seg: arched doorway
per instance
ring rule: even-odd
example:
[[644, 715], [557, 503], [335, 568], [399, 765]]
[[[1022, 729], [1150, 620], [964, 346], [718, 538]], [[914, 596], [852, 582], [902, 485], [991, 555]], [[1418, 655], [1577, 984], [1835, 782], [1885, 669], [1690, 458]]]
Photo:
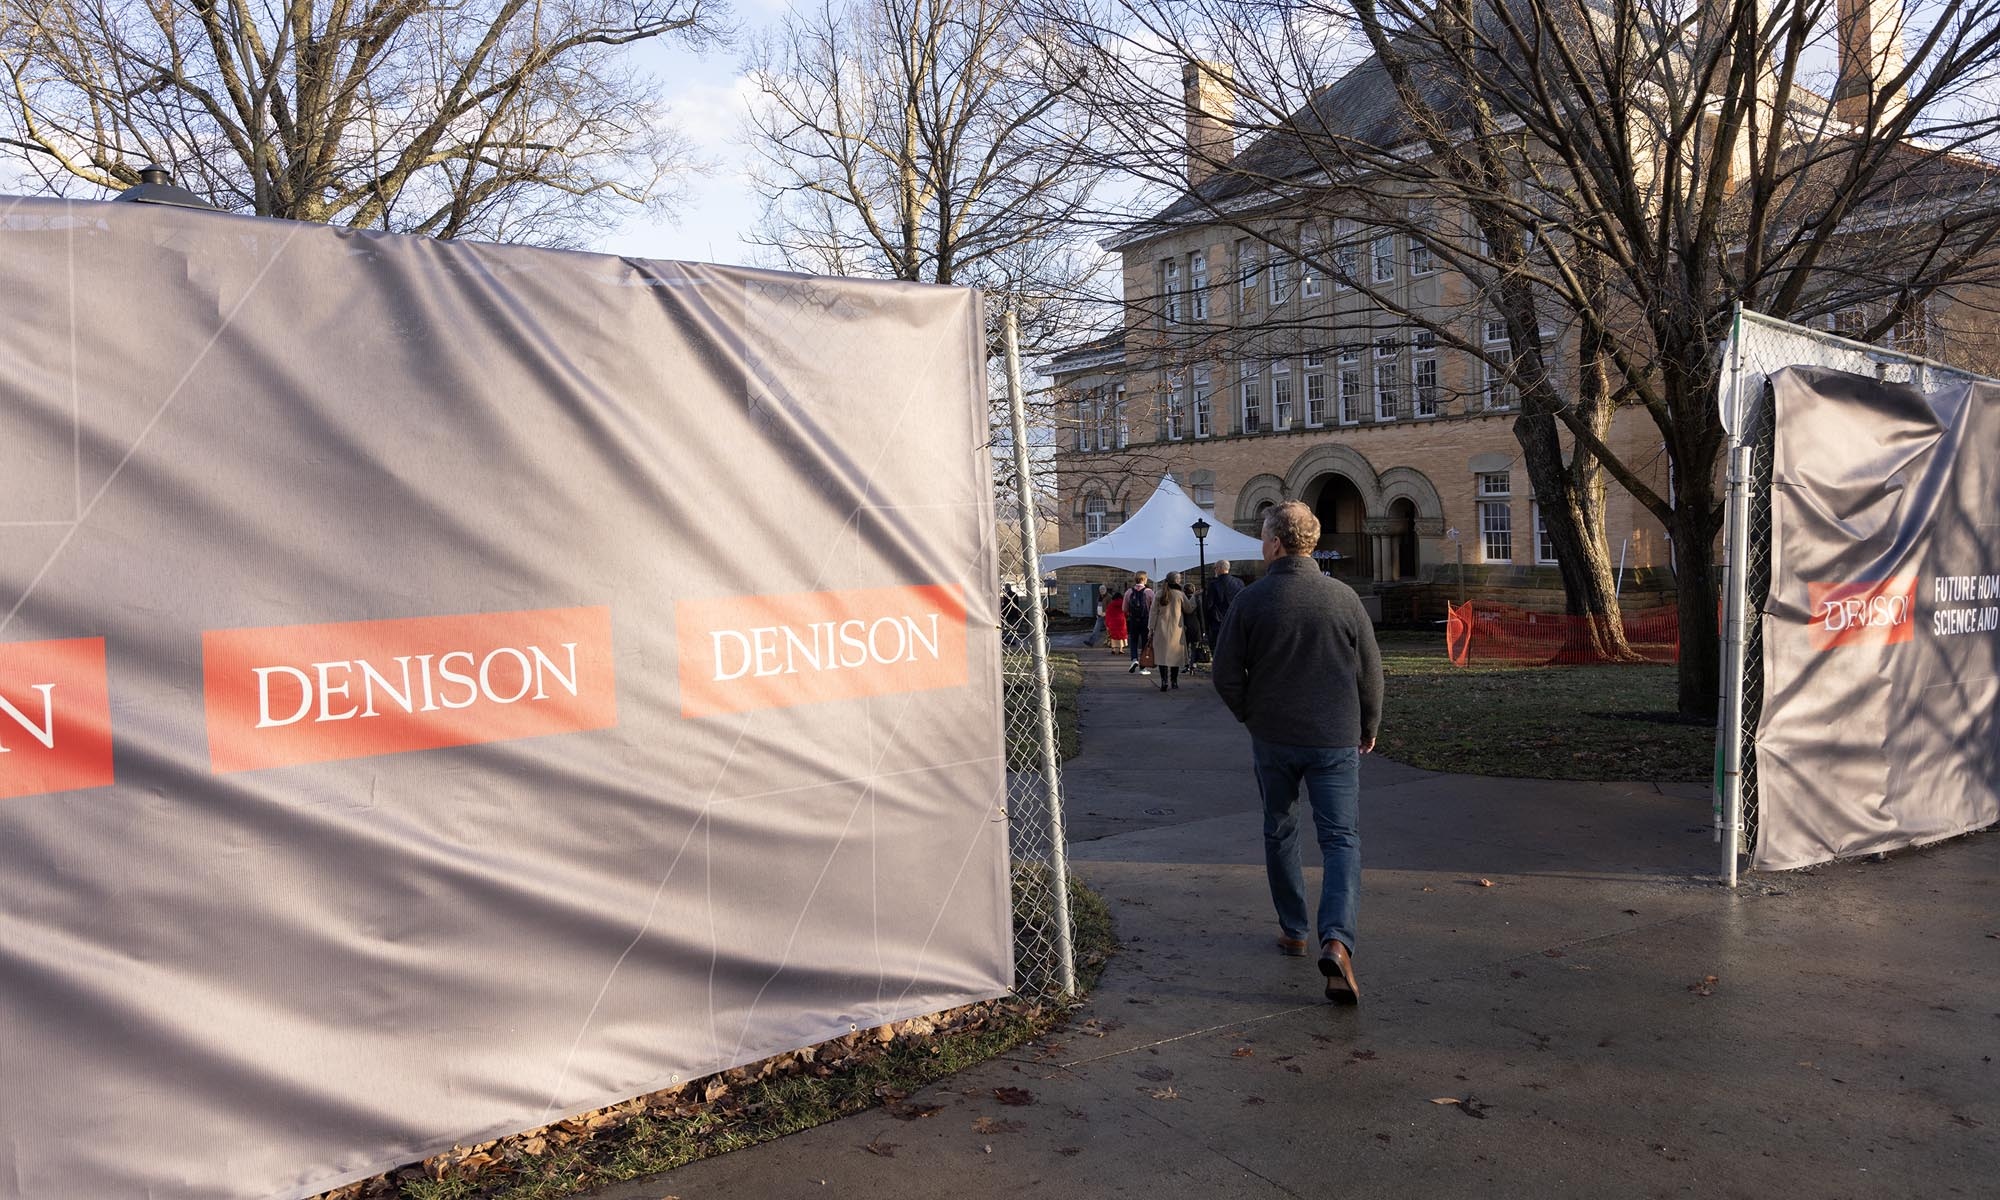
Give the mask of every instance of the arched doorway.
[[1321, 558], [1322, 567], [1341, 577], [1367, 579], [1374, 576], [1370, 540], [1363, 530], [1367, 507], [1362, 493], [1353, 481], [1336, 472], [1329, 472], [1314, 479], [1302, 490], [1301, 498], [1314, 512], [1321, 525], [1319, 549], [1322, 555], [1337, 554], [1338, 558]]
[[1409, 498], [1400, 498], [1391, 503], [1388, 510], [1394, 554], [1393, 578], [1406, 580], [1418, 578], [1420, 564], [1416, 526], [1417, 512], [1415, 504]]

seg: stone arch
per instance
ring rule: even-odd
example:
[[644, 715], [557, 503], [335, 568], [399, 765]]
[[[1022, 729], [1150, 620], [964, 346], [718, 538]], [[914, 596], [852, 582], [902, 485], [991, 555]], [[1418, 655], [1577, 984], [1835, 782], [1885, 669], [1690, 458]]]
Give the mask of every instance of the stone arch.
[[1259, 474], [1246, 481], [1237, 494], [1235, 524], [1239, 529], [1259, 521], [1261, 507], [1281, 502], [1289, 496], [1283, 480], [1272, 474]]
[[1084, 478], [1077, 483], [1071, 507], [1071, 514], [1080, 519], [1088, 501], [1094, 498], [1105, 498], [1115, 512], [1122, 507], [1121, 486], [1095, 474]]
[[1363, 455], [1348, 446], [1329, 443], [1312, 447], [1298, 457], [1286, 473], [1283, 492], [1289, 497], [1302, 498], [1308, 485], [1322, 474], [1336, 473], [1346, 478], [1360, 493], [1368, 516], [1382, 516], [1384, 510], [1378, 475]]
[[1387, 515], [1389, 506], [1399, 499], [1409, 500], [1416, 512], [1416, 531], [1421, 535], [1440, 536], [1444, 529], [1444, 517], [1440, 496], [1431, 481], [1417, 468], [1396, 465], [1381, 473], [1379, 480], [1382, 514]]

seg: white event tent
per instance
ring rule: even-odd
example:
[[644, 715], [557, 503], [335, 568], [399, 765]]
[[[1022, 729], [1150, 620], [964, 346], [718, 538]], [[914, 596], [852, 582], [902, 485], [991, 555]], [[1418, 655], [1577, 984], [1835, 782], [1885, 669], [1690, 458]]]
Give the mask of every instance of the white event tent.
[[[1039, 563], [1044, 571], [1073, 566], [1106, 566], [1131, 571], [1147, 571], [1156, 581], [1170, 571], [1195, 570], [1202, 556], [1192, 527], [1196, 520], [1208, 520], [1210, 514], [1190, 500], [1170, 475], [1165, 476], [1146, 503], [1113, 531], [1082, 546], [1042, 556]], [[1210, 529], [1206, 539], [1206, 560], [1210, 565], [1221, 559], [1261, 561], [1261, 542], [1216, 521], [1208, 521]]]

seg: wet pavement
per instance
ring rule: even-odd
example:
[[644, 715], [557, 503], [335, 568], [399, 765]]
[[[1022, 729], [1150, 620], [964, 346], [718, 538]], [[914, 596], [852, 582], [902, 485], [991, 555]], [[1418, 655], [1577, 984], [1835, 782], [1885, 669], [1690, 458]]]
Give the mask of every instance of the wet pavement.
[[1327, 1005], [1313, 962], [1276, 953], [1247, 740], [1199, 673], [1165, 696], [1106, 651], [1084, 650], [1083, 753], [1066, 771], [1073, 867], [1108, 899], [1124, 949], [1066, 1030], [916, 1094], [938, 1112], [911, 1122], [877, 1111], [597, 1194], [607, 1200], [726, 1197], [1661, 1197], [2000, 1196], [2000, 838], [1988, 833], [1893, 857], [1718, 884], [1706, 789], [1693, 785], [1563, 783], [1440, 775], [1371, 756], [1362, 773], [1364, 885], [1356, 966], [1365, 997], [1358, 1009]]

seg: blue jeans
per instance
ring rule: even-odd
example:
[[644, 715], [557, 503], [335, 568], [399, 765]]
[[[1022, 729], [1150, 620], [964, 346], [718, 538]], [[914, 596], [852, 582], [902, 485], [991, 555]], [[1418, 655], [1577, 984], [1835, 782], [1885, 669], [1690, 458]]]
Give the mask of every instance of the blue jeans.
[[1353, 951], [1360, 885], [1358, 750], [1354, 748], [1299, 747], [1269, 742], [1252, 737], [1253, 764], [1263, 803], [1267, 874], [1281, 929], [1286, 936], [1303, 939], [1306, 932], [1305, 892], [1299, 851], [1298, 792], [1302, 781], [1307, 791], [1322, 859], [1323, 875], [1317, 915], [1318, 940], [1337, 939]]

